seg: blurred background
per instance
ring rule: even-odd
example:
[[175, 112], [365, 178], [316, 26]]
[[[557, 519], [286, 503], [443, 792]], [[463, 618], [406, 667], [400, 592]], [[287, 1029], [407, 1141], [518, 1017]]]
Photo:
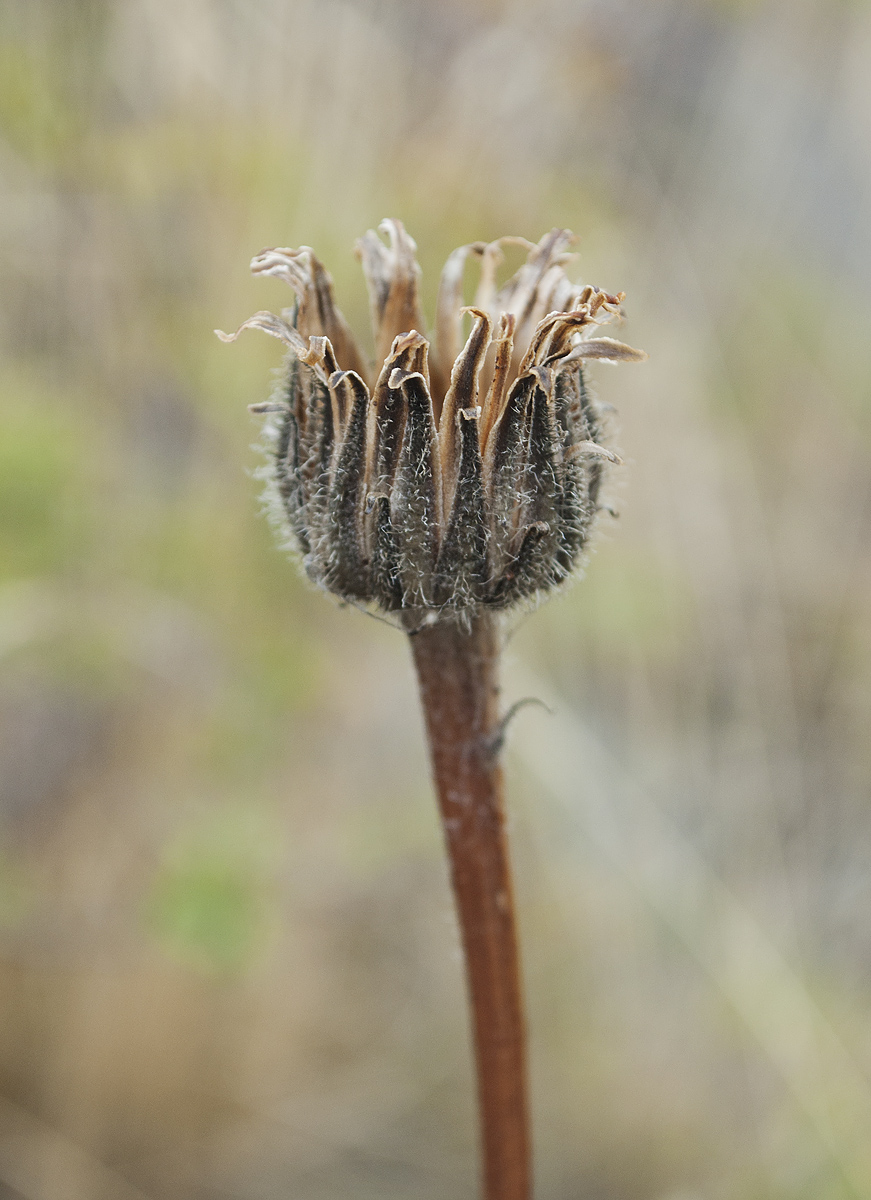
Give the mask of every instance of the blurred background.
[[593, 366], [600, 401], [619, 410], [614, 440], [623, 456], [586, 580], [509, 627], [505, 703], [533, 694], [550, 705], [520, 712], [508, 738], [507, 771], [530, 1021], [538, 1200], [837, 1200], [871, 1195], [871, 44], [868, 0], [443, 0], [2, 0], [0, 19], [0, 1195], [3, 1200], [447, 1200], [476, 1194], [476, 1139], [462, 968], [407, 650], [399, 632], [313, 592], [279, 551], [259, 511], [257, 425], [245, 406], [267, 396], [282, 349], [255, 333], [225, 347], [211, 333], [290, 300], [279, 281], [248, 277], [248, 259], [264, 246], [312, 244], [331, 269], [342, 309], [363, 336], [369, 313], [353, 240], [385, 215], [401, 217], [419, 243], [429, 315], [443, 258], [464, 241], [569, 226], [579, 234], [577, 277], [627, 294], [624, 339], [650, 352], [644, 367]]

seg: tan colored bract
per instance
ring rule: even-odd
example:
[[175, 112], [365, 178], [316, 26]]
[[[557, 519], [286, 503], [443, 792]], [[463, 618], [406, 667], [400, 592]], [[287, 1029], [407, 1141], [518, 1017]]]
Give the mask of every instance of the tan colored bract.
[[[271, 481], [309, 577], [341, 598], [400, 613], [407, 628], [443, 618], [466, 618], [483, 609], [502, 609], [559, 585], [574, 569], [595, 521], [604, 462], [620, 460], [599, 442], [600, 418], [585, 385], [581, 360], [640, 361], [646, 355], [612, 339], [592, 335], [617, 312], [624, 296], [570, 283], [565, 271], [572, 234], [556, 228], [535, 245], [516, 238], [464, 246], [451, 254], [442, 273], [433, 342], [424, 337], [415, 244], [398, 220], [385, 220], [380, 227], [389, 243], [370, 230], [357, 245], [370, 293], [377, 357], [371, 372], [333, 298], [331, 279], [311, 249], [268, 249], [252, 259], [252, 272], [286, 279], [296, 294], [295, 307], [279, 315], [260, 311], [222, 340], [233, 341], [244, 328], [260, 328], [289, 346], [285, 377], [272, 401], [251, 408], [270, 414]], [[496, 274], [504, 243], [522, 244], [529, 252], [526, 263], [497, 291]], [[481, 259], [481, 276], [474, 307], [462, 307], [463, 270], [470, 255]], [[461, 349], [462, 314], [473, 316], [472, 332]]]

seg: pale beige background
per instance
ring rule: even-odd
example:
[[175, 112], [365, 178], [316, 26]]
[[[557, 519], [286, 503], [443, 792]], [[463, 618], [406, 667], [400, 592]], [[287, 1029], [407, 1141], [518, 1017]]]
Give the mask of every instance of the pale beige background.
[[330, 265], [346, 315], [364, 333], [368, 314], [352, 241], [386, 214], [402, 218], [419, 242], [430, 314], [440, 263], [455, 244], [510, 232], [536, 238], [557, 223], [578, 232], [578, 276], [627, 295], [624, 338], [650, 352], [648, 365], [592, 371], [600, 398], [620, 410], [611, 498], [621, 517], [604, 525], [586, 581], [513, 626], [506, 698], [538, 694], [555, 710], [525, 709], [511, 731], [507, 762], [531, 1028], [539, 1200], [843, 1200], [871, 1196], [871, 565], [871, 236], [871, 8], [858, 0], [533, 0], [529, 3], [264, 0], [5, 0], [0, 9], [0, 1190], [2, 1200], [405, 1200], [450, 1200], [474, 1195], [475, 1143], [461, 968], [406, 649], [399, 634], [310, 590], [277, 551], [258, 512], [256, 426], [245, 405], [266, 396], [281, 348], [254, 335], [224, 347], [210, 333], [288, 299], [278, 281], [249, 279], [246, 263], [264, 245], [312, 244]]

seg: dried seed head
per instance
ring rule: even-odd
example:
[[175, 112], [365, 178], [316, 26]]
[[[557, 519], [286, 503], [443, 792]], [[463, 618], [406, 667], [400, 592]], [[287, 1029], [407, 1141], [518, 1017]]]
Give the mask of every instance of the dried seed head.
[[[288, 348], [284, 377], [272, 401], [251, 408], [268, 415], [270, 494], [311, 579], [342, 598], [399, 613], [407, 627], [444, 618], [463, 618], [483, 608], [503, 609], [557, 587], [576, 567], [594, 525], [604, 464], [620, 460], [600, 443], [600, 419], [585, 382], [582, 360], [641, 361], [645, 354], [595, 332], [618, 311], [624, 296], [570, 283], [565, 271], [572, 234], [556, 228], [536, 245], [515, 238], [463, 246], [451, 254], [441, 276], [432, 353], [423, 332], [416, 247], [398, 220], [381, 224], [389, 244], [370, 230], [356, 247], [369, 286], [377, 359], [371, 372], [333, 298], [331, 278], [310, 248], [265, 250], [252, 260], [252, 272], [282, 277], [295, 291], [295, 306], [279, 316], [261, 311], [221, 340], [233, 341], [244, 328], [258, 328], [282, 340]], [[497, 292], [495, 277], [505, 243], [522, 244], [529, 254], [523, 267]], [[470, 256], [480, 259], [481, 275], [474, 308], [462, 307], [463, 272]], [[461, 349], [462, 317], [471, 314], [472, 331]]]

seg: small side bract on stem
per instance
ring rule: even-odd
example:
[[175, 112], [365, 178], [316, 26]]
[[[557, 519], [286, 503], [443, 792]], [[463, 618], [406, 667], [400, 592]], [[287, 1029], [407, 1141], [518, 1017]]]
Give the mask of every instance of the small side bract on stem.
[[[250, 406], [267, 416], [269, 504], [311, 579], [343, 600], [394, 614], [411, 638], [465, 955], [480, 1106], [483, 1187], [486, 1200], [529, 1200], [531, 1175], [523, 1006], [499, 760], [502, 722], [498, 706], [499, 612], [558, 587], [576, 568], [595, 522], [604, 466], [619, 459], [601, 443], [600, 419], [585, 382], [583, 360], [640, 361], [646, 355], [597, 332], [619, 309], [624, 295], [570, 283], [565, 271], [572, 234], [556, 228], [535, 245], [515, 237], [467, 245], [452, 252], [441, 275], [433, 341], [424, 336], [415, 245], [398, 220], [386, 220], [380, 227], [388, 242], [370, 230], [356, 246], [370, 292], [376, 356], [371, 370], [334, 301], [330, 276], [310, 248], [264, 250], [252, 260], [252, 271], [283, 278], [295, 293], [294, 306], [279, 315], [260, 311], [222, 340], [233, 341], [244, 328], [260, 328], [288, 346], [284, 375], [270, 402]], [[526, 262], [501, 288], [495, 282], [506, 242], [526, 249]], [[469, 257], [480, 261], [480, 279], [473, 306], [463, 307], [464, 270]], [[463, 314], [471, 315], [471, 333], [461, 347]]]

